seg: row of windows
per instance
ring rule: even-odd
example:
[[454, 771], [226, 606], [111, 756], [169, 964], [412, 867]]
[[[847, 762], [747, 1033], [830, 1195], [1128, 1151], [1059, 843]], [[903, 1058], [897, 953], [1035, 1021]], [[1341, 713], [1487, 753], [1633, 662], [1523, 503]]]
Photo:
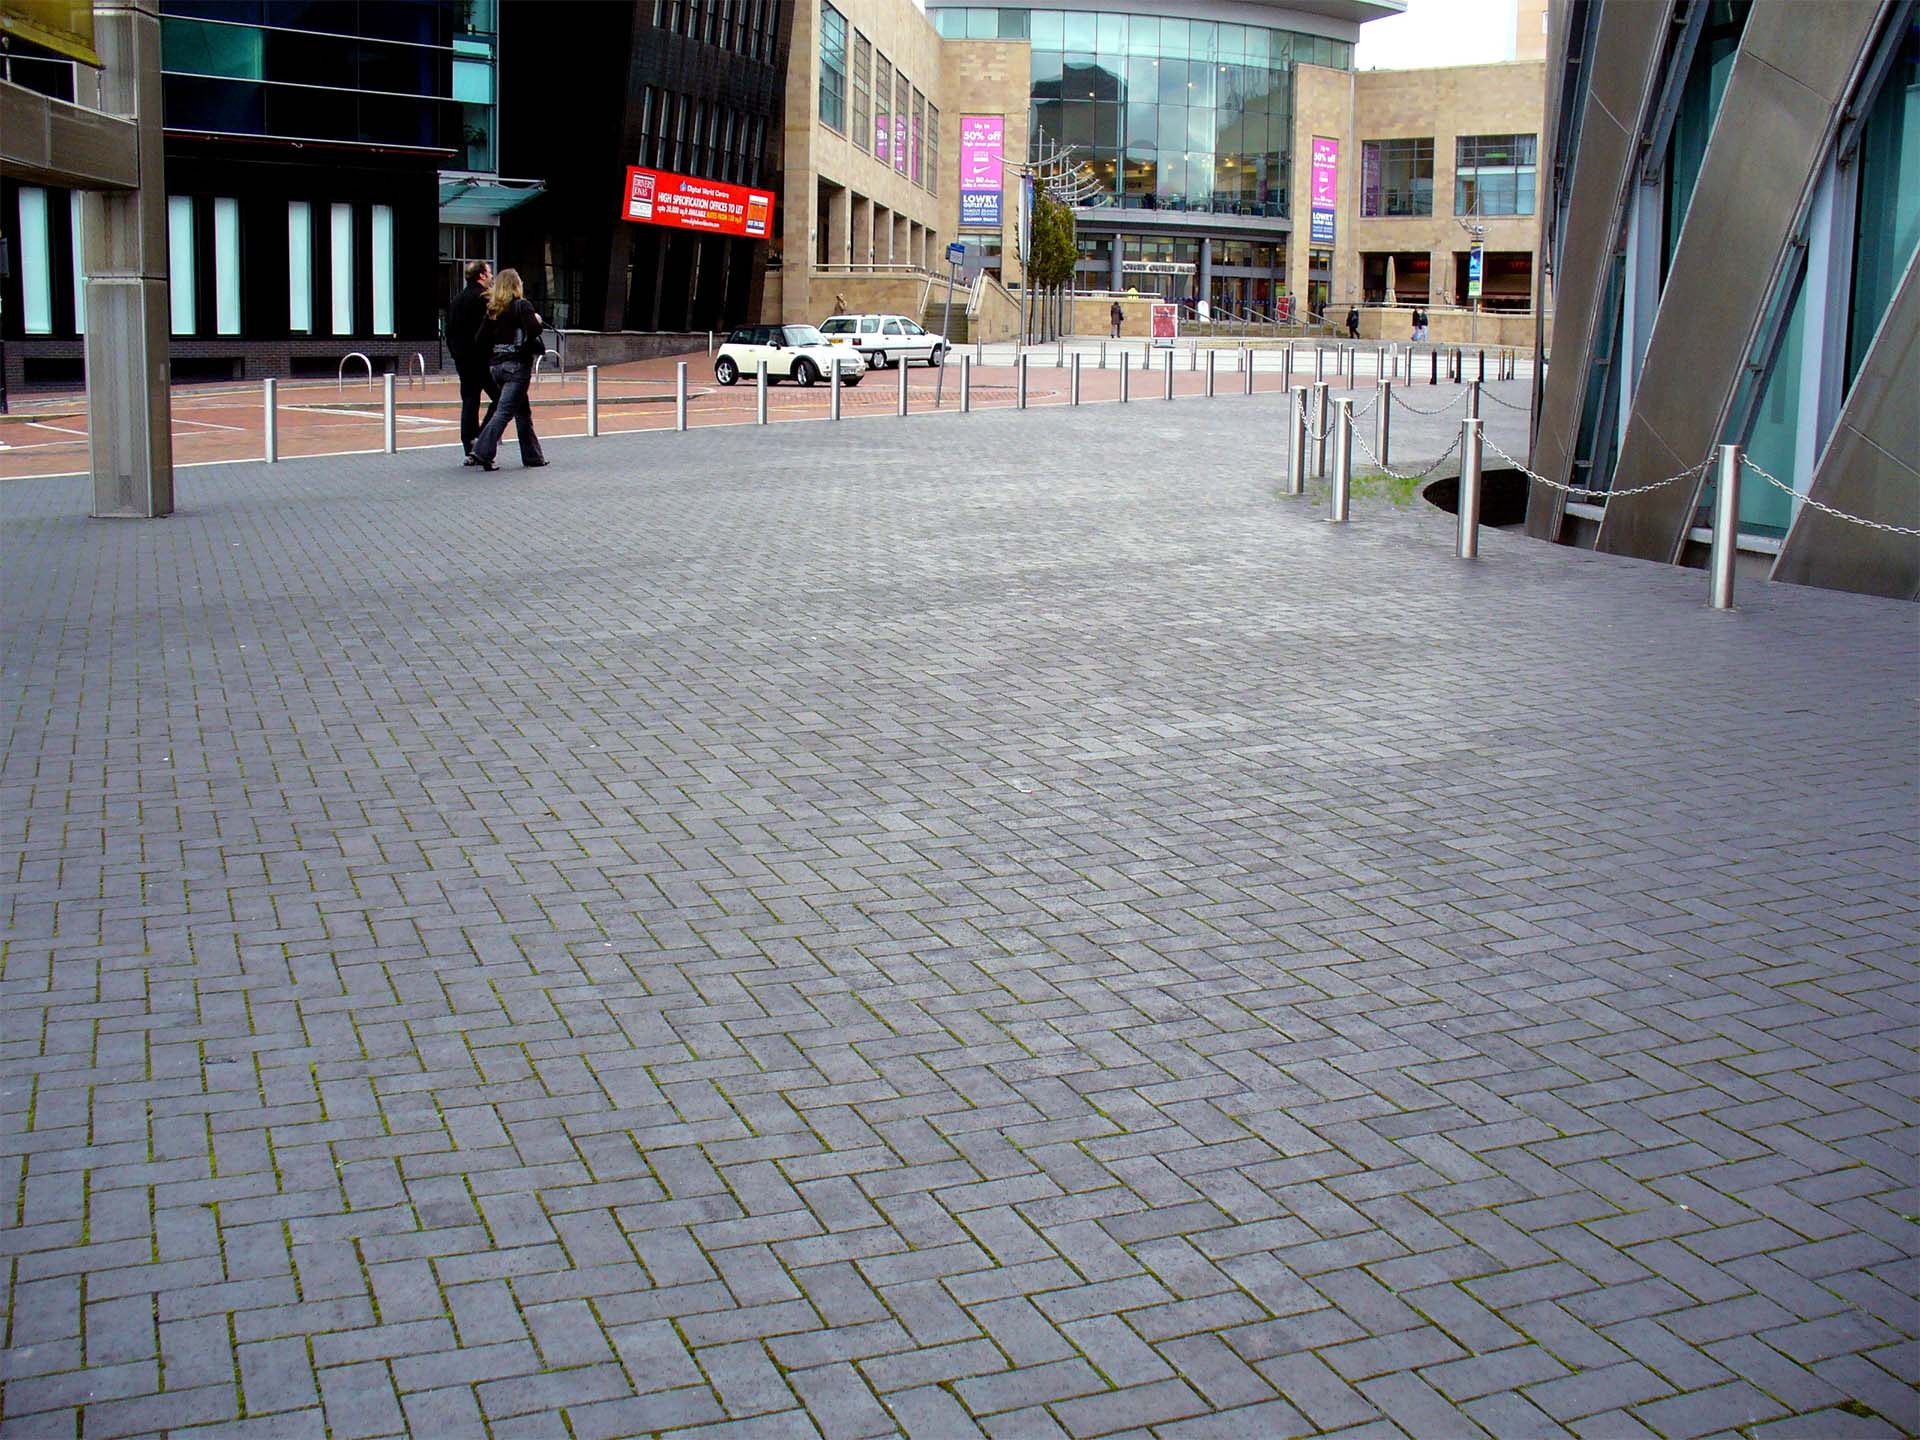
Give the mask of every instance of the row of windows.
[[[240, 202], [234, 197], [167, 197], [170, 327], [174, 336], [237, 335], [243, 333], [243, 252]], [[22, 293], [22, 330], [27, 335], [54, 334], [54, 265], [49, 190], [22, 186], [17, 194]], [[354, 267], [355, 206], [342, 202], [326, 206], [330, 263], [326, 296], [330, 334], [359, 334]], [[292, 334], [314, 334], [314, 204], [292, 200], [286, 205], [288, 328]], [[370, 205], [370, 334], [394, 335], [394, 217], [391, 205]], [[80, 196], [70, 195], [73, 332], [85, 333], [83, 254]], [[200, 266], [203, 233], [211, 237], [213, 312], [203, 314]]]
[[[876, 54], [867, 38], [849, 27], [844, 17], [829, 4], [822, 4], [819, 99], [821, 122], [929, 192], [938, 194], [939, 154], [939, 111], [882, 55]], [[851, 88], [852, 126], [848, 125], [848, 92]]]
[[765, 136], [765, 117], [746, 114], [715, 101], [696, 99], [648, 85], [642, 96], [640, 145], [636, 165], [746, 185], [758, 179]]
[[161, 0], [160, 9], [166, 17], [198, 18], [244, 26], [294, 30], [309, 36], [342, 36], [375, 40], [394, 45], [445, 46], [453, 33], [493, 33], [497, 31], [497, 0], [460, 0], [454, 5], [442, 0]]
[[956, 39], [1026, 39], [1036, 51], [1092, 51], [1108, 56], [1138, 55], [1250, 64], [1280, 70], [1296, 62], [1351, 70], [1353, 48], [1350, 43], [1296, 32], [1162, 16], [1048, 10], [947, 8], [932, 13], [940, 35]]
[[780, 0], [653, 0], [653, 26], [761, 63], [773, 60]]
[[1290, 109], [1291, 89], [1288, 72], [1233, 63], [1139, 57], [1115, 59], [1074, 52], [1063, 53], [1033, 53], [1031, 93], [1035, 101], [1054, 99], [1144, 103], [1194, 104], [1285, 116]]
[[[1537, 139], [1536, 135], [1457, 136], [1456, 151], [1454, 214], [1461, 216], [1500, 216], [1533, 215], [1535, 208]], [[1431, 137], [1363, 141], [1361, 163], [1361, 214], [1366, 217], [1425, 217], [1433, 214], [1435, 143]]]

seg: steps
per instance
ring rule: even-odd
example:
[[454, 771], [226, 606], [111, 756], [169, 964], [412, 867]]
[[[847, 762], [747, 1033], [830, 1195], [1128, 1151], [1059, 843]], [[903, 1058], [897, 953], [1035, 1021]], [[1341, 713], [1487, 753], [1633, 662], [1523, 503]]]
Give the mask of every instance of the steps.
[[[965, 292], [956, 288], [950, 323], [945, 321], [945, 332], [951, 345], [957, 346], [969, 343], [968, 319], [965, 308]], [[945, 312], [944, 289], [940, 288], [940, 301], [928, 305], [924, 311], [920, 321], [923, 328], [931, 333], [942, 333]]]

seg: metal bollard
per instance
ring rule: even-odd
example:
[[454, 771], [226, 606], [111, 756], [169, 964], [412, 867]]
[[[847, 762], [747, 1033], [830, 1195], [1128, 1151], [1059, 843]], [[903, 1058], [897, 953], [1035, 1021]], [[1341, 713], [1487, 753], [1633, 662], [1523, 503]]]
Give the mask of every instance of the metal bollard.
[[1055, 369], [1064, 368], [1065, 363], [1064, 340], [1059, 340], [1056, 344], [1056, 354]]
[[972, 358], [962, 353], [961, 359], [960, 396], [960, 413], [971, 413], [972, 368]]
[[1205, 396], [1212, 399], [1216, 393], [1216, 368], [1217, 352], [1209, 347], [1205, 376]]
[[1100, 342], [1099, 361], [1099, 367], [1103, 372], [1107, 367], [1107, 354], [1108, 342], [1104, 340]]
[[768, 424], [768, 397], [769, 393], [768, 362], [763, 358], [758, 362], [756, 381], [756, 423], [763, 426]]
[[1437, 349], [1430, 351], [1430, 386], [1437, 385], [1439, 353]]
[[1314, 367], [1316, 384], [1324, 382], [1325, 376], [1325, 355], [1323, 347], [1315, 346], [1315, 362]]
[[1250, 346], [1244, 353], [1243, 393], [1250, 396], [1254, 393], [1254, 353]]
[[277, 380], [269, 378], [264, 381], [264, 431], [265, 459], [266, 463], [278, 463]]
[[1284, 348], [1285, 383], [1290, 389], [1294, 367], [1294, 346], [1289, 342]]
[[1016, 361], [1017, 383], [1016, 382], [1017, 408], [1023, 410], [1028, 407], [1028, 354], [1023, 351], [1018, 354]]
[[1349, 517], [1352, 451], [1352, 399], [1342, 398], [1334, 402], [1333, 449], [1333, 470], [1329, 501], [1329, 521], [1343, 524]]
[[1486, 376], [1486, 357], [1485, 350], [1481, 349], [1478, 353], [1478, 383], [1484, 383]]
[[976, 342], [975, 363], [977, 364], [984, 365], [984, 342]]
[[1070, 372], [1069, 402], [1071, 406], [1079, 406], [1081, 402], [1081, 380], [1082, 358], [1080, 353], [1076, 351], [1071, 357]]
[[[909, 412], [909, 363], [904, 357], [894, 361], [898, 368], [898, 380], [897, 413], [901, 416], [906, 416]], [[1022, 359], [1023, 367], [1025, 358], [1023, 354]]]
[[1481, 383], [1477, 381], [1468, 383], [1467, 389], [1466, 412], [1466, 418], [1479, 419], [1481, 415], [1480, 402]]
[[1163, 399], [1170, 401], [1174, 398], [1175, 389], [1174, 370], [1174, 364], [1175, 358], [1173, 349], [1169, 347], [1165, 352], [1163, 369], [1164, 373], [1164, 388]]
[[586, 434], [591, 437], [600, 435], [599, 420], [599, 368], [597, 364], [589, 364], [586, 371]]
[[842, 388], [837, 358], [831, 369], [829, 379], [829, 417], [833, 422], [842, 419]]
[[1291, 432], [1289, 448], [1286, 493], [1297, 496], [1303, 493], [1306, 463], [1306, 450], [1308, 437], [1307, 418], [1308, 391], [1305, 386], [1289, 388], [1291, 403]]
[[714, 352], [714, 332], [710, 329], [707, 333], [707, 352], [710, 357]]
[[1375, 374], [1377, 382], [1386, 376], [1386, 352], [1385, 347], [1376, 347], [1375, 356]]
[[383, 377], [383, 445], [386, 453], [393, 454], [397, 449], [397, 423], [395, 381], [395, 374], [389, 370]]
[[1714, 507], [1714, 520], [1710, 557], [1711, 587], [1710, 602], [1713, 609], [1724, 610], [1733, 609], [1734, 577], [1743, 446], [1726, 444], [1719, 446]]
[[1123, 348], [1120, 352], [1119, 381], [1119, 403], [1127, 403], [1129, 398], [1130, 353]]
[[685, 361], [676, 364], [675, 397], [675, 431], [685, 431], [688, 427], [687, 405], [688, 401], [688, 367]]
[[1462, 458], [1458, 495], [1458, 532], [1457, 553], [1460, 558], [1476, 558], [1478, 553], [1478, 532], [1480, 523], [1482, 488], [1482, 425], [1477, 417], [1462, 420], [1461, 453]]
[[1389, 458], [1393, 380], [1389, 378], [1379, 386], [1376, 407], [1376, 444], [1375, 448], [1379, 463], [1384, 467], [1390, 463]]
[[1315, 459], [1314, 470], [1315, 478], [1325, 478], [1327, 470], [1330, 435], [1330, 400], [1328, 384], [1323, 380], [1314, 384], [1315, 408], [1315, 418], [1314, 428], [1318, 433], [1315, 443]]
[[[1195, 373], [1198, 368], [1198, 351], [1197, 342], [1192, 342], [1189, 347], [1189, 373]], [[1210, 346], [1209, 353], [1211, 358], [1212, 351]]]

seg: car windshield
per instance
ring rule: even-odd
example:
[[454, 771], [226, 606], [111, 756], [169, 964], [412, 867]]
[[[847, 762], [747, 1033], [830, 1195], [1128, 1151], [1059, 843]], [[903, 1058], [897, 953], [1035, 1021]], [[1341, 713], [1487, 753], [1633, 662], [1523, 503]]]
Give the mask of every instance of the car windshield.
[[810, 325], [790, 325], [785, 327], [786, 344], [798, 347], [822, 343], [823, 337], [821, 331]]

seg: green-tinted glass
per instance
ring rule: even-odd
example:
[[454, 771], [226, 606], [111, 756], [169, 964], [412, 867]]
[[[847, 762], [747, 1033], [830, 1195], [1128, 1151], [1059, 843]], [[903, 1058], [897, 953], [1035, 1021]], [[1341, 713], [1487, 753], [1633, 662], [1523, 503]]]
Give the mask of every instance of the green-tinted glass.
[[1097, 51], [1104, 56], [1125, 54], [1127, 46], [1127, 17], [1122, 15], [1101, 14], [1097, 21]]
[[1035, 10], [1030, 13], [1031, 43], [1037, 49], [1059, 50], [1063, 48], [1063, 19], [1061, 11]]
[[1865, 123], [1860, 146], [1858, 202], [1845, 377], [1849, 386], [1855, 378], [1920, 238], [1920, 36], [1910, 26], [1898, 56]]
[[227, 78], [257, 80], [263, 78], [263, 43], [261, 30], [243, 26], [205, 23], [181, 18], [161, 17], [162, 64], [166, 70]]
[[1148, 16], [1130, 16], [1128, 28], [1128, 49], [1130, 54], [1138, 56], [1156, 56], [1159, 52], [1160, 24], [1157, 18]]

